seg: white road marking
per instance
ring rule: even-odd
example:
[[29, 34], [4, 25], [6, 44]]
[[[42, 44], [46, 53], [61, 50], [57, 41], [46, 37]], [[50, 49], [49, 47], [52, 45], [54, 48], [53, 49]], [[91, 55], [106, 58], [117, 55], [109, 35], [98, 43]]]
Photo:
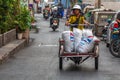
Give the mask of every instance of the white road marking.
[[38, 47], [44, 46], [49, 47], [54, 47], [55, 46], [55, 47], [59, 45], [44, 45], [39, 44]]

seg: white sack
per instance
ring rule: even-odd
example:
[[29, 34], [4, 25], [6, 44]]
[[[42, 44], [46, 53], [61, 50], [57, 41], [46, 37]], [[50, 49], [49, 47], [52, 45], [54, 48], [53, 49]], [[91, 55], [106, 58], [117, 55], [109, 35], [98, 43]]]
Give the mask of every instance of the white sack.
[[90, 44], [93, 39], [94, 38], [90, 38], [84, 37], [79, 43], [79, 45], [77, 47], [77, 52], [82, 53], [87, 53], [91, 51], [93, 47], [93, 44]]
[[81, 41], [83, 31], [77, 28], [73, 28], [73, 32], [75, 41], [75, 46], [74, 47], [76, 52], [76, 47], [78, 46], [80, 41]]
[[99, 40], [96, 36], [92, 36], [90, 37], [85, 37], [82, 39], [77, 47], [77, 52], [82, 53], [87, 53], [92, 51], [94, 47], [95, 41], [98, 40]]
[[64, 44], [65, 48], [65, 51], [68, 52], [72, 52], [74, 48], [74, 36], [72, 31], [64, 31], [62, 34], [62, 38], [65, 42], [65, 46]]
[[84, 29], [83, 32], [83, 37], [86, 37], [93, 36], [92, 30], [90, 29]]

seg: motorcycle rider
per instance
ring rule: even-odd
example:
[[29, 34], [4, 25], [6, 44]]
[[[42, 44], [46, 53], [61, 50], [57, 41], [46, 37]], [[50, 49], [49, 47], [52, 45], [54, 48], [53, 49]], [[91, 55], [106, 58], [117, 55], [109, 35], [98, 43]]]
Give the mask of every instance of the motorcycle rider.
[[51, 27], [53, 18], [57, 18], [58, 20], [58, 26], [59, 24], [59, 14], [57, 10], [57, 7], [54, 7], [51, 13], [50, 23], [50, 27]]
[[58, 11], [61, 19], [64, 15], [64, 11], [63, 4], [62, 5], [61, 0], [58, 5]]
[[[86, 21], [83, 15], [82, 10], [80, 6], [76, 4], [77, 5], [74, 5], [72, 10], [73, 12], [73, 13], [70, 17], [66, 22], [65, 25], [68, 26], [71, 24], [88, 24], [89, 26], [90, 23]], [[85, 28], [82, 26], [73, 26], [82, 30]], [[71, 27], [70, 30], [73, 31], [73, 27]]]
[[50, 14], [50, 12], [51, 8], [50, 10], [49, 5], [46, 5], [44, 9], [43, 10], [43, 17], [45, 14], [45, 10], [49, 11], [48, 12], [48, 17]]
[[116, 23], [117, 22], [118, 23], [118, 27], [120, 27], [120, 11], [117, 15]]

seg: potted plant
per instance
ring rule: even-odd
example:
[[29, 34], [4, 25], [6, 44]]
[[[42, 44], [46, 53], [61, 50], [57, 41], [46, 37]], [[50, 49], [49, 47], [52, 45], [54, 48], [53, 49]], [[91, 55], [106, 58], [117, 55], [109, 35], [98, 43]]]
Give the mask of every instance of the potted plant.
[[20, 10], [20, 14], [16, 16], [17, 18], [17, 22], [16, 22], [18, 26], [17, 27], [17, 33], [23, 33], [23, 38], [24, 38], [28, 40], [29, 36], [29, 29], [31, 25], [31, 18], [29, 10], [25, 7], [27, 6], [21, 6]]

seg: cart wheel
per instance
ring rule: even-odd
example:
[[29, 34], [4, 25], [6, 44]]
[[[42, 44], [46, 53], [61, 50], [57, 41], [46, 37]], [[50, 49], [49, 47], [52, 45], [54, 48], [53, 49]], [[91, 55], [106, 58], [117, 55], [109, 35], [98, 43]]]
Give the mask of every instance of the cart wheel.
[[59, 57], [59, 69], [62, 70], [63, 64], [63, 62], [62, 57]]
[[58, 58], [60, 55], [61, 46], [60, 37], [59, 39], [59, 49]]
[[98, 62], [99, 60], [98, 59], [100, 58], [96, 57], [95, 58], [95, 69], [98, 70]]
[[99, 57], [99, 49], [98, 45], [95, 45], [95, 55], [96, 53], [95, 60], [95, 69], [98, 70]]

